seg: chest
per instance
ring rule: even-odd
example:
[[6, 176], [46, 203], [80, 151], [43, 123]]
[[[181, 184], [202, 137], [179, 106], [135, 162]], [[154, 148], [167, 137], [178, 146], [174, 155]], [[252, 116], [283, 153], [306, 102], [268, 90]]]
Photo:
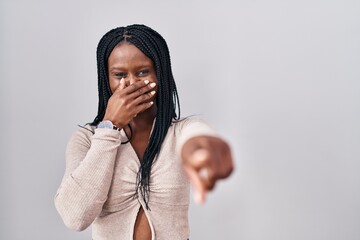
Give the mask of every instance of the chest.
[[[168, 134], [164, 141], [160, 151], [151, 168], [150, 183], [150, 187], [151, 195], [150, 200], [165, 204], [170, 204], [176, 202], [187, 204], [188, 200], [189, 183], [182, 167], [181, 160], [176, 152], [176, 137]], [[136, 183], [138, 172], [141, 165], [140, 157], [142, 157], [147, 145], [141, 142], [137, 145], [129, 144], [129, 143], [121, 145], [118, 150], [115, 164], [112, 184], [109, 190], [107, 205], [121, 205], [130, 201], [137, 201], [133, 197], [138, 190]]]
[[130, 146], [133, 150], [138, 158], [139, 161], [141, 162], [143, 159], [145, 151], [148, 145], [150, 133], [150, 131], [145, 131], [147, 132], [140, 133], [136, 133], [132, 138], [129, 144]]

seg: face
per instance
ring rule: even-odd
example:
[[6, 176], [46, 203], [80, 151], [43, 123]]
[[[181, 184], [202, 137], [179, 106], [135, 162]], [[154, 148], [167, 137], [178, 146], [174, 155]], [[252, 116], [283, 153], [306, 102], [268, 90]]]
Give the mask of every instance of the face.
[[126, 43], [121, 43], [114, 48], [110, 55], [108, 59], [108, 72], [110, 87], [113, 93], [119, 85], [121, 78], [124, 78], [127, 87], [137, 81], [149, 80], [150, 84], [152, 82], [158, 83], [157, 79], [156, 74], [152, 60], [142, 53], [138, 48], [131, 44], [124, 42]]

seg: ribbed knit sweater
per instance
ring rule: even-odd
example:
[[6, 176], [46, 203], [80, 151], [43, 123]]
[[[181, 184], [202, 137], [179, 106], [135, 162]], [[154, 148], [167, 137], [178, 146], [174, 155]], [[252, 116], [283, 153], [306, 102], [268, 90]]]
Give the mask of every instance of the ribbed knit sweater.
[[171, 124], [158, 156], [151, 169], [150, 184], [150, 195], [149, 204], [150, 210], [146, 210], [145, 204], [140, 193], [134, 198], [136, 191], [136, 178], [140, 165], [140, 161], [130, 143], [120, 144], [127, 141], [126, 132], [109, 129], [100, 129], [88, 126], [94, 133], [82, 128], [76, 131], [72, 136], [67, 146], [66, 155], [66, 169], [63, 179], [55, 197], [55, 205], [65, 224], [68, 228], [80, 231], [92, 224], [92, 236], [94, 240], [128, 240], [133, 238], [134, 226], [138, 211], [142, 207], [148, 219], [152, 235], [152, 240], [185, 240], [189, 238], [188, 210], [189, 202], [189, 182], [183, 170], [179, 154], [184, 143], [191, 138], [197, 136], [218, 136], [206, 123], [196, 118], [188, 118]]

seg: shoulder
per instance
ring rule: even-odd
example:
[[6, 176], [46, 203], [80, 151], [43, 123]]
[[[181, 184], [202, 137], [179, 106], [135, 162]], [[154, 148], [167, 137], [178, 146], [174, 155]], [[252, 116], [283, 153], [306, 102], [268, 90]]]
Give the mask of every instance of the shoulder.
[[209, 127], [209, 125], [206, 121], [201, 118], [197, 116], [188, 116], [190, 117], [181, 118], [183, 119], [173, 121], [173, 124], [177, 131], [181, 131], [185, 129], [190, 127], [190, 128], [198, 126], [205, 126]]
[[176, 131], [181, 134], [183, 132], [193, 132], [204, 133], [215, 134], [215, 130], [208, 124], [208, 122], [201, 118], [197, 116], [191, 116], [176, 121], [173, 123], [175, 126]]
[[178, 148], [182, 148], [181, 147], [185, 142], [194, 137], [203, 136], [220, 137], [218, 133], [204, 120], [196, 116], [192, 116], [180, 120], [174, 123], [175, 127], [174, 126], [175, 130], [178, 141]]

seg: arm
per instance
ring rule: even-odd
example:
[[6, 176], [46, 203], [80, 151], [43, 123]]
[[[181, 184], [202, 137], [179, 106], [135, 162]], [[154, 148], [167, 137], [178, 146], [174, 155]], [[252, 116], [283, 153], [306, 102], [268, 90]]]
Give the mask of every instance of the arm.
[[[88, 130], [83, 129], [74, 134], [67, 147], [66, 160], [66, 172], [60, 187], [55, 197], [55, 205], [66, 226], [72, 229], [78, 230], [82, 230], [88, 227], [102, 211], [103, 204], [106, 200], [111, 185], [116, 157], [120, 144], [120, 132], [110, 129], [95, 129], [95, 134], [90, 137]], [[126, 86], [123, 77], [108, 102], [105, 115], [103, 120], [111, 120], [117, 127], [122, 128], [128, 124], [138, 113], [152, 107], [152, 101], [149, 101], [153, 95], [151, 91], [156, 85], [150, 84], [148, 80], [142, 81], [138, 81], [130, 86]]]
[[66, 152], [66, 169], [64, 177], [55, 197], [55, 205], [65, 224], [68, 228], [80, 231], [88, 227], [101, 212], [103, 204], [106, 200], [111, 183], [114, 169], [115, 160], [120, 142], [119, 138], [120, 132], [109, 129], [95, 129], [95, 134], [90, 136], [86, 129], [81, 129], [73, 135], [68, 144]]
[[233, 170], [233, 162], [230, 148], [227, 142], [218, 135], [204, 122], [198, 120], [193, 123], [185, 124], [182, 137], [180, 143], [180, 154], [183, 161], [183, 166], [196, 192], [195, 201], [202, 203], [205, 201], [206, 192], [212, 190], [218, 180], [223, 179], [229, 176]]

